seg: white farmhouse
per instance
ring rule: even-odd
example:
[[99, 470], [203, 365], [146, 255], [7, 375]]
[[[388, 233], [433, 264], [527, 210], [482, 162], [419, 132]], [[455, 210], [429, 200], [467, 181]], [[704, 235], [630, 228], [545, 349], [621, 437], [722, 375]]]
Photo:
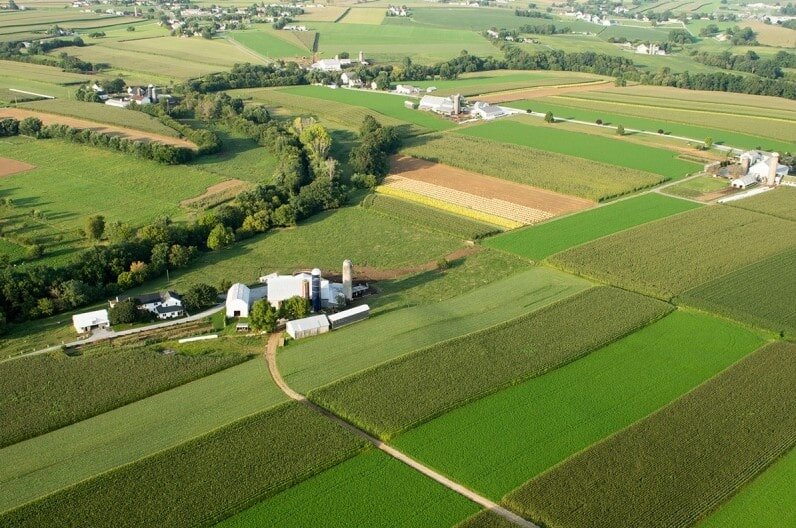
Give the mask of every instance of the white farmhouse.
[[[157, 292], [140, 295], [132, 298], [136, 301], [139, 309], [148, 311], [153, 314], [159, 319], [171, 319], [179, 317], [185, 314], [182, 301], [182, 297], [173, 291], [168, 291], [164, 293]], [[131, 297], [124, 296], [108, 301], [111, 308], [115, 307], [118, 302], [126, 300]]]
[[251, 291], [247, 286], [241, 283], [236, 283], [231, 286], [227, 293], [226, 302], [226, 317], [248, 317], [251, 303]]
[[348, 86], [350, 88], [359, 88], [363, 87], [363, 82], [360, 77], [353, 73], [348, 72], [344, 72], [341, 76], [341, 80], [343, 84]]
[[395, 92], [399, 94], [410, 95], [417, 94], [421, 91], [419, 89], [410, 85], [404, 85], [400, 84], [395, 87]]
[[109, 328], [110, 324], [107, 310], [105, 309], [95, 311], [72, 315], [73, 325], [77, 332], [81, 334], [89, 332], [95, 329]]

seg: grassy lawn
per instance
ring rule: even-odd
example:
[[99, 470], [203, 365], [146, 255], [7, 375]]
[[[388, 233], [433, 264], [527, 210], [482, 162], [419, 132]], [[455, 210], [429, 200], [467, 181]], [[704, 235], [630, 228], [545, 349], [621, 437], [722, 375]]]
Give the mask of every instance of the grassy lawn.
[[554, 125], [542, 126], [527, 125], [516, 121], [503, 120], [459, 130], [460, 134], [494, 140], [588, 159], [599, 162], [658, 174], [668, 179], [676, 179], [700, 169], [698, 164], [677, 159], [676, 155], [670, 151], [623, 141], [620, 139], [569, 131], [558, 128]]
[[763, 214], [724, 206], [713, 206], [702, 208], [658, 222], [643, 225], [558, 254], [551, 259], [554, 265], [588, 277], [593, 277], [621, 287], [668, 299], [709, 281], [794, 247], [792, 232], [792, 222]]
[[728, 189], [729, 183], [726, 179], [709, 176], [701, 176], [686, 181], [680, 182], [674, 185], [670, 186], [663, 190], [666, 194], [687, 198], [696, 199], [705, 194]]
[[582, 212], [537, 226], [511, 231], [485, 240], [484, 245], [506, 251], [534, 260], [542, 260], [553, 254], [616, 232], [668, 216], [690, 210], [701, 206], [692, 202], [662, 196], [656, 193], [650, 193]]
[[182, 443], [246, 416], [264, 410], [284, 401], [286, 396], [272, 383], [264, 361], [253, 360], [212, 375], [29, 440], [15, 444], [0, 450], [0, 512], [4, 511], [117, 467]]
[[[229, 32], [229, 37], [233, 40], [252, 50], [259, 55], [271, 58], [296, 57], [308, 56], [311, 52], [306, 48], [300, 45], [299, 41], [291, 42], [294, 39], [283, 38], [282, 35], [276, 35], [277, 31], [263, 28], [258, 28], [254, 30], [235, 31]], [[287, 32], [281, 31], [288, 37], [293, 36]]]
[[313, 525], [321, 518], [325, 527], [367, 526], [371, 528], [385, 528], [408, 525], [414, 528], [447, 528], [476, 511], [477, 507], [470, 501], [427, 478], [400, 462], [377, 450], [369, 450], [264, 501], [217, 525], [222, 528], [268, 527], [299, 528]]
[[536, 310], [588, 288], [588, 283], [574, 277], [544, 268], [535, 268], [475, 289], [463, 295], [441, 302], [389, 311], [341, 331], [327, 334], [306, 341], [294, 343], [279, 352], [278, 359], [280, 370], [290, 386], [302, 393], [429, 345], [484, 329]]

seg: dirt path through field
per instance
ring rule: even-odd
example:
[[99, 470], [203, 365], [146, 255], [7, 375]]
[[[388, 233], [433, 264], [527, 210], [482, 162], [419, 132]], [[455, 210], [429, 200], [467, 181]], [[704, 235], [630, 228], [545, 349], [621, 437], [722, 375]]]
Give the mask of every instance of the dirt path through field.
[[526, 88], [480, 95], [473, 98], [482, 101], [492, 103], [501, 103], [550, 96], [560, 95], [565, 93], [601, 90], [613, 86], [612, 82], [606, 81], [593, 81], [591, 82], [566, 85], [535, 87], [537, 88]]
[[8, 158], [0, 157], [0, 178], [4, 178], [22, 172], [35, 168], [35, 166], [27, 163]]
[[18, 108], [0, 108], [0, 118], [9, 117], [20, 120], [29, 117], [35, 117], [41, 120], [44, 125], [57, 124], [67, 125], [79, 129], [88, 129], [139, 141], [153, 141], [166, 144], [196, 149], [196, 145], [186, 140], [124, 127], [115, 126], [77, 118]]
[[282, 341], [282, 332], [275, 332], [270, 335], [266, 346], [265, 357], [272, 379], [283, 393], [293, 400], [304, 405], [374, 446], [381, 451], [405, 464], [420, 473], [506, 520], [514, 525], [524, 528], [539, 528], [538, 526], [460, 484], [453, 481], [393, 447], [388, 445], [320, 406], [309, 400], [303, 395], [293, 390], [284, 380], [279, 371], [276, 359], [277, 350]]
[[[355, 267], [354, 278], [358, 280], [370, 281], [391, 280], [418, 273], [437, 269], [438, 265], [438, 260], [434, 260], [422, 264], [400, 268], [386, 269], [364, 266], [359, 266]], [[449, 254], [444, 257], [446, 261], [451, 262], [461, 259], [473, 254], [480, 252], [481, 248], [477, 246], [467, 246], [459, 249]]]

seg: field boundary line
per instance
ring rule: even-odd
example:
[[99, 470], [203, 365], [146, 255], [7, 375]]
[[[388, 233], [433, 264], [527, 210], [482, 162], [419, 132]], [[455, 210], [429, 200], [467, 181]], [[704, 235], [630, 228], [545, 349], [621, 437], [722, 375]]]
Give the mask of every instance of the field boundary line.
[[286, 384], [279, 371], [276, 362], [276, 351], [283, 334], [279, 332], [270, 335], [266, 349], [265, 356], [271, 376], [276, 384], [288, 397], [305, 405], [312, 410], [331, 420], [350, 432], [371, 444], [381, 451], [412, 468], [442, 485], [517, 526], [524, 528], [540, 528], [540, 527], [494, 502], [459, 484], [419, 462], [400, 451], [388, 445], [322, 407], [309, 400], [303, 395], [295, 391]]

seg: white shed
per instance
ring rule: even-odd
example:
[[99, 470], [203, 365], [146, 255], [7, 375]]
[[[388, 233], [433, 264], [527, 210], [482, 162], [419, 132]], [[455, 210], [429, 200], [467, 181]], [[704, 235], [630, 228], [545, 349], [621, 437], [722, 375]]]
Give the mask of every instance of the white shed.
[[250, 289], [245, 285], [241, 283], [237, 283], [232, 285], [227, 294], [226, 301], [226, 317], [248, 317], [249, 313], [251, 294]]
[[106, 309], [102, 309], [95, 311], [72, 315], [73, 325], [78, 333], [85, 333], [97, 328], [107, 328], [110, 326], [108, 312]]
[[747, 174], [739, 178], [732, 180], [731, 185], [734, 188], [741, 189], [745, 189], [758, 183], [757, 177], [753, 174]]
[[323, 314], [286, 322], [286, 332], [294, 339], [300, 339], [317, 335], [328, 332], [330, 327], [328, 319], [326, 315]]

